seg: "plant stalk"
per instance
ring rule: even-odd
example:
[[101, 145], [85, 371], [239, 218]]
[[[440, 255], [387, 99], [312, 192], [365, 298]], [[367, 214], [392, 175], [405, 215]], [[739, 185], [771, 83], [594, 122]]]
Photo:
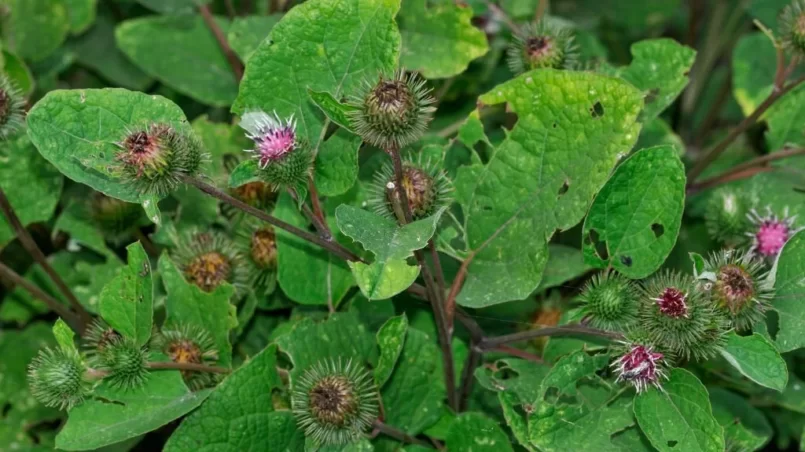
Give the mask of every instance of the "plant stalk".
[[487, 351], [492, 350], [500, 346], [516, 342], [524, 341], [539, 337], [552, 336], [573, 336], [577, 335], [598, 337], [613, 341], [623, 340], [624, 336], [620, 333], [592, 328], [581, 325], [563, 325], [563, 326], [534, 329], [506, 335], [483, 339], [479, 345], [481, 349]]
[[214, 36], [232, 69], [234, 75], [237, 82], [240, 82], [243, 77], [244, 72], [244, 68], [238, 57], [232, 49], [229, 44], [226, 37], [216, 21], [210, 10], [208, 5], [200, 5], [198, 9], [202, 16], [203, 20]]
[[147, 368], [154, 370], [180, 370], [204, 372], [212, 373], [225, 374], [230, 373], [231, 369], [222, 367], [212, 366], [202, 364], [190, 363], [164, 362], [151, 362], [147, 363]]
[[63, 304], [23, 277], [18, 274], [0, 261], [0, 275], [4, 276], [15, 285], [23, 288], [36, 298], [44, 302], [48, 308], [64, 319], [67, 324], [79, 335], [83, 334], [84, 326], [78, 317]]
[[414, 437], [400, 430], [388, 425], [378, 419], [373, 422], [372, 427], [378, 431], [392, 438], [405, 443], [417, 445], [428, 448], [432, 448], [432, 445], [427, 442]]

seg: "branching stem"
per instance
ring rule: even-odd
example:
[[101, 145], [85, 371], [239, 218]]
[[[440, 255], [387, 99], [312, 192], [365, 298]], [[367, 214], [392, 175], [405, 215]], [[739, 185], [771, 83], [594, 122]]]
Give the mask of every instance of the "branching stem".
[[49, 295], [37, 286], [15, 272], [11, 268], [0, 262], [0, 275], [5, 277], [14, 284], [23, 288], [36, 298], [44, 302], [48, 308], [64, 319], [77, 334], [81, 335], [84, 329], [83, 325], [76, 315], [71, 311], [62, 303]]
[[237, 56], [230, 46], [226, 37], [221, 29], [218, 25], [213, 15], [210, 10], [208, 5], [200, 5], [198, 8], [205, 23], [214, 36], [232, 69], [234, 75], [237, 82], [240, 82], [243, 77], [244, 69], [242, 64]]
[[202, 364], [190, 363], [164, 362], [151, 362], [147, 363], [147, 368], [154, 370], [180, 370], [204, 372], [211, 373], [226, 374], [231, 372], [231, 369], [222, 367], [212, 366]]
[[432, 448], [432, 444], [414, 437], [394, 427], [388, 425], [379, 420], [375, 420], [372, 425], [372, 427], [381, 433], [405, 443], [417, 445], [428, 448]]

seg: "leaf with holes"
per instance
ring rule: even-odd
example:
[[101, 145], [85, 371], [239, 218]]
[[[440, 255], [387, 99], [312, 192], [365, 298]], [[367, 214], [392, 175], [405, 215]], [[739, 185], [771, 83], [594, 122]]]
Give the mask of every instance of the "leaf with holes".
[[639, 151], [622, 163], [596, 197], [584, 223], [583, 232], [583, 249], [586, 263], [599, 268], [612, 267], [628, 277], [637, 279], [648, 276], [660, 267], [671, 251], [675, 243], [680, 229], [684, 207], [686, 179], [683, 166], [675, 149], [670, 146], [660, 146]]
[[637, 118], [643, 100], [640, 92], [624, 81], [592, 73], [549, 70], [536, 70], [522, 75], [495, 88], [479, 99], [484, 104], [507, 103], [511, 111], [518, 115], [518, 122], [492, 153], [486, 165], [475, 164], [461, 167], [455, 180], [456, 194], [464, 209], [467, 247], [476, 253], [458, 300], [464, 306], [481, 307], [525, 298], [539, 285], [547, 257], [547, 242], [556, 230], [569, 229], [583, 218], [594, 195], [606, 181], [619, 156], [628, 152], [637, 139], [640, 127]]
[[128, 266], [123, 268], [104, 288], [100, 296], [100, 314], [107, 323], [122, 335], [132, 339], [139, 345], [145, 345], [151, 336], [153, 323], [153, 291], [152, 274], [149, 259], [139, 241], [127, 246], [128, 258]]

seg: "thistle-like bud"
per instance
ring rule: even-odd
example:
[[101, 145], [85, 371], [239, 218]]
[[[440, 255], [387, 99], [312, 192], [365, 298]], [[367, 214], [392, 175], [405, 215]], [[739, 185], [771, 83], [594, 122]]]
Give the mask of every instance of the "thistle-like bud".
[[770, 207], [766, 207], [766, 216], [760, 216], [756, 210], [752, 209], [747, 216], [752, 224], [751, 229], [744, 234], [751, 239], [750, 254], [755, 254], [768, 259], [774, 259], [779, 253], [787, 241], [804, 227], [795, 227], [797, 215], [789, 216], [789, 212], [787, 207], [784, 209], [783, 216], [779, 217], [773, 213]]
[[582, 303], [581, 310], [584, 319], [593, 327], [609, 330], [622, 330], [627, 329], [634, 325], [637, 320], [639, 311], [639, 294], [633, 283], [619, 274], [613, 272], [597, 274], [588, 282], [579, 298]]
[[87, 368], [79, 354], [74, 352], [66, 352], [61, 349], [44, 348], [33, 360], [28, 367], [28, 381], [31, 393], [37, 400], [47, 406], [67, 410], [82, 402], [92, 389], [92, 382], [85, 377]]
[[805, 0], [795, 0], [785, 8], [781, 14], [779, 21], [780, 34], [785, 47], [801, 55], [805, 56]]
[[[427, 160], [423, 162], [421, 156], [416, 163], [409, 160], [403, 162], [403, 172], [402, 183], [408, 202], [409, 207], [414, 220], [425, 218], [431, 215], [444, 206], [449, 205], [452, 186], [444, 172], [436, 165]], [[387, 161], [375, 175], [371, 186], [369, 202], [376, 214], [400, 221], [404, 220], [404, 213], [399, 211], [403, 205], [398, 198], [396, 187], [396, 179], [392, 163]]]
[[318, 362], [304, 372], [293, 386], [292, 407], [298, 423], [307, 437], [321, 445], [338, 445], [356, 441], [378, 416], [378, 393], [371, 374], [351, 361], [339, 360], [326, 360]]
[[83, 337], [83, 348], [91, 355], [101, 352], [110, 344], [122, 338], [122, 336], [104, 321], [99, 318], [92, 322]]
[[704, 281], [704, 286], [709, 290], [711, 299], [715, 306], [729, 318], [736, 329], [741, 330], [747, 330], [754, 324], [764, 319], [766, 311], [769, 307], [773, 294], [773, 287], [770, 281], [763, 261], [750, 254], [734, 250], [725, 250], [711, 255], [705, 263], [705, 271], [701, 277]]
[[103, 349], [99, 350], [94, 359], [97, 369], [108, 374], [103, 378], [112, 386], [125, 389], [136, 388], [144, 384], [148, 377], [148, 370], [147, 366], [148, 352], [146, 348], [138, 345], [134, 340], [124, 337], [118, 337], [109, 341]]
[[114, 239], [138, 226], [140, 222], [144, 217], [144, 211], [140, 205], [123, 201], [115, 198], [109, 197], [100, 192], [94, 192], [90, 198], [89, 207], [89, 216], [104, 234]]
[[744, 239], [744, 235], [749, 225], [747, 214], [749, 210], [749, 202], [741, 192], [731, 187], [722, 187], [714, 192], [708, 203], [704, 218], [708, 233], [714, 240], [731, 247], [741, 243]]
[[187, 232], [177, 240], [171, 254], [172, 258], [182, 272], [186, 280], [206, 292], [212, 292], [224, 282], [231, 283], [240, 294], [247, 289], [247, 270], [242, 256], [230, 239], [216, 231], [202, 232], [192, 230]]
[[508, 51], [508, 63], [512, 72], [516, 75], [535, 69], [543, 68], [570, 69], [575, 66], [578, 58], [577, 48], [574, 42], [574, 35], [570, 29], [549, 24], [543, 21], [534, 24], [530, 24], [523, 28], [522, 32], [515, 35], [515, 40], [511, 45]]
[[364, 141], [384, 150], [394, 147], [399, 149], [418, 140], [424, 133], [433, 116], [435, 109], [432, 105], [435, 101], [426, 85], [425, 81], [413, 73], [409, 75], [400, 68], [390, 77], [381, 74], [376, 82], [365, 81], [359, 94], [352, 99], [351, 104], [354, 108], [350, 113], [351, 124]]
[[25, 102], [23, 94], [9, 78], [4, 74], [0, 74], [0, 139], [5, 140], [16, 134], [23, 126], [25, 114]]
[[[152, 346], [166, 355], [175, 363], [183, 363], [213, 365], [218, 361], [218, 354], [213, 340], [206, 330], [195, 325], [184, 324], [163, 328], [152, 340]], [[193, 390], [197, 390], [212, 386], [216, 383], [215, 375], [211, 373], [186, 370], [180, 371], [188, 386]]]
[[182, 183], [181, 177], [195, 175], [206, 158], [201, 141], [194, 135], [181, 133], [168, 124], [156, 123], [142, 129], [129, 132], [118, 144], [121, 150], [117, 154], [122, 179], [140, 193], [162, 197], [172, 192]]
[[293, 188], [307, 183], [307, 179], [312, 169], [314, 155], [308, 143], [297, 136], [296, 129], [296, 123], [292, 116], [284, 122], [275, 112], [273, 116], [258, 110], [245, 113], [240, 122], [240, 127], [246, 130], [248, 138], [254, 141], [254, 149], [244, 150], [253, 154], [253, 158], [257, 160], [260, 170], [259, 177], [275, 189], [282, 187], [289, 187]]
[[273, 289], [272, 284], [277, 266], [277, 243], [274, 229], [268, 224], [250, 219], [246, 219], [240, 223], [236, 233], [238, 246], [242, 255], [246, 256], [249, 278], [255, 288], [268, 289]]
[[650, 386], [654, 386], [661, 390], [662, 379], [668, 379], [665, 370], [665, 355], [657, 351], [654, 346], [649, 344], [630, 343], [626, 345], [625, 352], [611, 364], [617, 375], [616, 382], [624, 381], [633, 385], [639, 394], [644, 391]]
[[708, 301], [699, 290], [692, 277], [664, 270], [642, 283], [643, 302], [641, 308], [640, 325], [651, 343], [661, 344], [676, 355], [703, 360], [715, 355], [724, 342], [724, 336], [729, 326], [728, 322]]

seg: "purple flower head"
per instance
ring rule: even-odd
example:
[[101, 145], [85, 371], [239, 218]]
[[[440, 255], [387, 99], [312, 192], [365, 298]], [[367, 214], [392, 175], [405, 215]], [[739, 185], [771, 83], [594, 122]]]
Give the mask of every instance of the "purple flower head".
[[688, 310], [686, 302], [687, 294], [673, 287], [668, 287], [661, 293], [659, 297], [652, 299], [658, 303], [660, 312], [670, 317], [676, 318], [679, 317], [688, 317]]
[[662, 368], [664, 355], [662, 353], [654, 352], [652, 346], [647, 346], [634, 344], [627, 353], [615, 361], [612, 365], [618, 375], [615, 382], [626, 381], [634, 385], [638, 393], [647, 389], [649, 385], [653, 385], [661, 390], [660, 380], [667, 377]]
[[255, 142], [255, 148], [244, 151], [253, 153], [259, 162], [260, 168], [264, 169], [268, 164], [281, 158], [297, 147], [295, 128], [297, 124], [292, 116], [284, 123], [275, 112], [272, 116], [262, 111], [252, 111], [244, 114], [239, 125], [247, 132], [247, 136]]
[[755, 229], [745, 234], [751, 238], [752, 242], [750, 250], [750, 254], [758, 254], [765, 258], [773, 258], [777, 256], [789, 238], [803, 228], [795, 228], [796, 215], [790, 217], [788, 208], [785, 209], [782, 218], [772, 213], [771, 209], [767, 207], [765, 216], [760, 216], [756, 210], [751, 210], [747, 216], [754, 226]]

